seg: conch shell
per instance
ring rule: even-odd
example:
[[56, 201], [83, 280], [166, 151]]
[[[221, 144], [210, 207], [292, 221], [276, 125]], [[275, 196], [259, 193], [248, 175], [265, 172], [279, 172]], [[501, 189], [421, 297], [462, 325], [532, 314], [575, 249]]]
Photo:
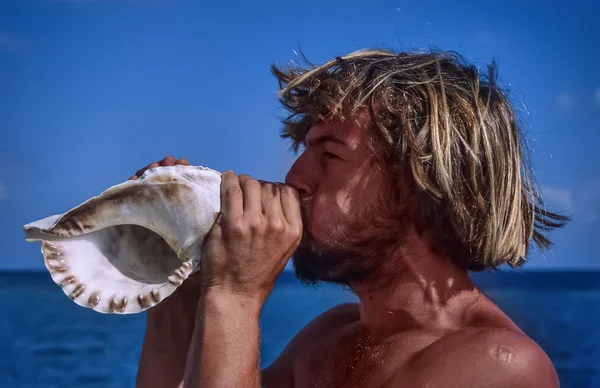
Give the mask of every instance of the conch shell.
[[128, 314], [141, 312], [159, 303], [174, 292], [190, 274], [198, 269], [203, 241], [210, 230], [220, 210], [220, 173], [206, 167], [177, 165], [149, 169], [137, 180], [127, 181], [111, 187], [63, 214], [49, 217], [24, 225], [26, 241], [42, 241], [41, 251], [47, 268], [54, 282], [77, 304], [102, 313]]

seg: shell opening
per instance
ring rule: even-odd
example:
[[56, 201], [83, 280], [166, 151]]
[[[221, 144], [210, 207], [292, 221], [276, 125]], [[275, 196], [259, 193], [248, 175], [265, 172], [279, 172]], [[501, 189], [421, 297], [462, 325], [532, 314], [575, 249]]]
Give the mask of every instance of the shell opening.
[[136, 225], [118, 225], [70, 238], [58, 238], [44, 241], [42, 247], [46, 265], [56, 283], [77, 303], [101, 312], [120, 313], [132, 313], [142, 311], [156, 304], [169, 295], [188, 277], [195, 267], [191, 261], [182, 261], [163, 238], [149, 229]]

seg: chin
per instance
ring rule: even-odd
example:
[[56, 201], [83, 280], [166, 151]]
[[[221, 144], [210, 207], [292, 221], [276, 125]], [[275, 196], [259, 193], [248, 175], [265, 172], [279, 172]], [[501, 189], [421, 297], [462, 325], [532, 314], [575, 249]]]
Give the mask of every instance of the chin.
[[314, 285], [324, 282], [346, 285], [364, 281], [371, 275], [377, 272], [378, 263], [375, 257], [357, 247], [347, 246], [339, 243], [335, 244], [314, 239], [306, 232], [299, 246], [292, 256], [292, 262], [296, 277], [304, 284]]

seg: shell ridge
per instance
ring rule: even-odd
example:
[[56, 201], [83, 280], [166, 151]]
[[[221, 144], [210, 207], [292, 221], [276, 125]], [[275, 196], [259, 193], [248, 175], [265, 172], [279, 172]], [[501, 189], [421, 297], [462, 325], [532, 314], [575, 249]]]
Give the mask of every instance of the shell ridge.
[[169, 296], [193, 273], [198, 272], [203, 243], [220, 209], [220, 172], [201, 166], [171, 166], [148, 169], [139, 180], [126, 181], [112, 186], [63, 213], [25, 225], [27, 241], [42, 240], [41, 251], [45, 266], [54, 281], [70, 299], [79, 305], [102, 313], [125, 314], [141, 312], [156, 305]]

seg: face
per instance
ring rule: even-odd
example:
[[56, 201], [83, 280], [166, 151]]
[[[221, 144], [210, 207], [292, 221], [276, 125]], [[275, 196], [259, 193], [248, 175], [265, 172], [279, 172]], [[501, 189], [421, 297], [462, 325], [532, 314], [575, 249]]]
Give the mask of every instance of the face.
[[347, 284], [363, 281], [378, 271], [384, 251], [401, 238], [403, 206], [394, 193], [393, 187], [374, 157], [367, 143], [366, 119], [361, 119], [359, 124], [321, 122], [312, 127], [307, 134], [303, 151], [291, 168], [285, 182], [298, 190], [301, 199], [304, 228], [303, 240], [293, 256], [293, 265], [300, 280], [309, 283], [325, 281]]

